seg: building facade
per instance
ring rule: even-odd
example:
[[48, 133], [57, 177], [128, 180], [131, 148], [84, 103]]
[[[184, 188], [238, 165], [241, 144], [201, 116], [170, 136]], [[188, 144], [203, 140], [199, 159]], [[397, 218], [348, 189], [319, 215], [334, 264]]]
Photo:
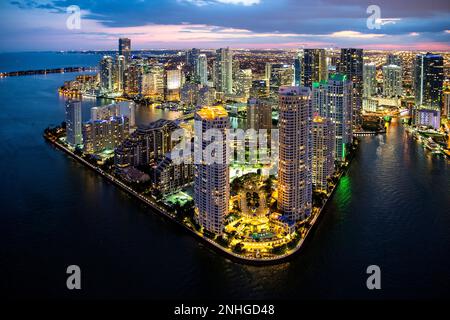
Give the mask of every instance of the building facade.
[[92, 120], [84, 123], [82, 127], [83, 143], [83, 151], [86, 153], [98, 153], [107, 149], [112, 150], [123, 142], [129, 135], [129, 120], [127, 116], [113, 116], [108, 119], [100, 120]]
[[195, 219], [204, 229], [217, 234], [222, 234], [226, 217], [229, 211], [230, 183], [229, 178], [228, 155], [226, 132], [229, 127], [229, 121], [228, 114], [222, 106], [217, 106], [211, 107], [207, 106], [198, 110], [195, 115], [196, 125], [198, 125], [196, 132], [196, 138], [195, 153], [200, 153], [203, 155], [211, 142], [202, 138], [206, 133], [210, 129], [218, 131], [222, 136], [222, 141], [216, 141], [216, 153], [217, 161], [211, 163], [203, 158], [199, 160], [195, 161], [194, 198], [195, 202]]
[[353, 115], [352, 124], [357, 125], [361, 123], [362, 102], [363, 90], [363, 49], [347, 48], [343, 48], [341, 51], [341, 55], [338, 69], [340, 73], [346, 75], [348, 80], [352, 82], [352, 109]]
[[376, 68], [376, 64], [374, 63], [363, 64], [363, 75], [364, 81], [363, 85], [364, 87], [363, 94], [364, 98], [369, 98], [375, 96], [377, 92]]
[[384, 65], [383, 68], [383, 93], [384, 97], [389, 98], [394, 97], [398, 97], [402, 96], [402, 68], [397, 65]]
[[82, 143], [82, 118], [81, 105], [81, 101], [70, 101], [66, 103], [65, 110], [66, 131], [67, 137], [67, 141], [70, 145], [74, 146], [78, 145]]
[[311, 142], [310, 136], [311, 120], [311, 92], [309, 88], [305, 87], [300, 87], [292, 86], [290, 87], [281, 87], [279, 91], [279, 153], [278, 176], [278, 208], [282, 214], [292, 221], [297, 221], [302, 220], [309, 216], [311, 211], [312, 192], [311, 179], [311, 160], [310, 156]]
[[312, 183], [314, 190], [327, 192], [328, 180], [334, 174], [335, 148], [335, 124], [329, 119], [323, 118], [319, 116], [314, 116], [312, 123], [312, 138]]
[[227, 48], [221, 48], [216, 51], [215, 70], [215, 87], [218, 92], [229, 95], [233, 94], [233, 77], [232, 79], [233, 71], [233, 54], [231, 49]]

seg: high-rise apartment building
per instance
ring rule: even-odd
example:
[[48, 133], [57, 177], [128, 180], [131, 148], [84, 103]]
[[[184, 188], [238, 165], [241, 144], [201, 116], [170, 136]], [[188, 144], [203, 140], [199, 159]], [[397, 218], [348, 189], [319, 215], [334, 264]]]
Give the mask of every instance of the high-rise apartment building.
[[117, 73], [116, 80], [117, 78], [117, 83], [116, 85], [117, 91], [122, 92], [123, 92], [125, 85], [125, 75], [126, 61], [124, 56], [120, 55], [117, 58], [117, 68], [116, 66]]
[[278, 208], [286, 218], [292, 221], [298, 221], [304, 219], [310, 215], [312, 198], [310, 145], [311, 141], [310, 137], [311, 121], [311, 92], [309, 88], [303, 87], [292, 86], [290, 87], [281, 87], [279, 91], [279, 153], [278, 176]]
[[327, 79], [328, 73], [326, 54], [325, 49], [304, 49], [303, 52], [302, 75], [303, 81], [303, 86], [311, 88], [313, 82], [319, 82]]
[[352, 84], [346, 76], [341, 74], [335, 74], [330, 76], [329, 80], [313, 84], [312, 102], [314, 115], [318, 115], [331, 120], [335, 125], [336, 138], [335, 149], [336, 147], [335, 156], [337, 161], [344, 161], [346, 157], [346, 145], [352, 142], [353, 138], [352, 117]]
[[386, 61], [385, 65], [396, 65], [400, 67], [402, 67], [402, 60], [400, 56], [395, 54], [389, 53], [386, 57]]
[[119, 38], [119, 54], [120, 56], [124, 56], [125, 60], [125, 63], [128, 64], [131, 60], [131, 40], [128, 38]]
[[267, 100], [261, 99], [257, 99], [253, 98], [248, 100], [247, 107], [247, 128], [250, 129], [261, 130], [259, 129], [270, 130], [272, 127], [272, 108], [270, 104]]
[[199, 55], [200, 55], [200, 50], [196, 48], [192, 48], [192, 49], [186, 51], [186, 65], [192, 68], [195, 72], [197, 64]]
[[444, 78], [443, 57], [436, 54], [429, 53], [422, 55], [417, 55], [415, 60], [414, 79], [415, 103], [416, 107], [440, 110], [442, 105], [443, 80]]
[[113, 91], [113, 60], [111, 56], [105, 56], [101, 59], [100, 64], [100, 86], [102, 91], [108, 93]]
[[[229, 200], [230, 188], [226, 132], [229, 127], [229, 118], [225, 109], [221, 106], [208, 106], [200, 109], [195, 113], [196, 129], [196, 138], [195, 153], [203, 156], [203, 158], [195, 161], [195, 177], [194, 184], [195, 216], [196, 220], [205, 230], [218, 234], [222, 234], [226, 217], [229, 210]], [[208, 130], [213, 130], [223, 137], [213, 142], [203, 136], [211, 131]], [[214, 161], [205, 156], [211, 143], [214, 143]]]
[[217, 91], [226, 94], [232, 94], [233, 84], [232, 72], [233, 70], [233, 60], [232, 53], [231, 49], [227, 48], [221, 48], [216, 51], [215, 72], [215, 86]]
[[312, 144], [312, 183], [314, 190], [327, 192], [328, 180], [334, 174], [335, 148], [335, 125], [331, 119], [324, 118], [319, 116], [313, 117], [311, 134]]
[[65, 109], [66, 131], [67, 141], [70, 145], [74, 146], [78, 145], [82, 143], [82, 122], [81, 101], [68, 101], [66, 104]]
[[383, 68], [383, 95], [387, 98], [398, 97], [402, 96], [402, 68], [397, 65], [384, 65]]
[[352, 103], [353, 117], [352, 121], [353, 125], [360, 124], [361, 122], [362, 101], [363, 91], [363, 49], [347, 48], [342, 48], [341, 51], [341, 55], [339, 63], [339, 72], [347, 76], [348, 80], [352, 82], [353, 87], [352, 94]]
[[105, 120], [111, 118], [109, 117], [119, 116], [120, 114], [120, 105], [115, 103], [112, 104], [103, 106], [93, 107], [91, 109], [91, 120], [95, 121], [98, 120]]
[[206, 86], [208, 83], [208, 73], [207, 56], [204, 54], [200, 54], [197, 59], [196, 68], [196, 74], [197, 78], [201, 85]]
[[364, 98], [369, 98], [375, 96], [377, 92], [376, 68], [376, 64], [374, 63], [363, 64], [363, 94]]
[[127, 116], [113, 116], [108, 119], [102, 120], [91, 120], [83, 124], [82, 129], [84, 153], [97, 153], [108, 149], [113, 150], [115, 147], [120, 145], [129, 135], [129, 120]]

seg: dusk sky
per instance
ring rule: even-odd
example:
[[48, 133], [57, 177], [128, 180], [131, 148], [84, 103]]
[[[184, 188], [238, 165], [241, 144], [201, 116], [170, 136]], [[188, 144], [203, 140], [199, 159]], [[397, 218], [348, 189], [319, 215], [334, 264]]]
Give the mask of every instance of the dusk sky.
[[[160, 0], [128, 0], [92, 1], [58, 0], [52, 1], [0, 0], [0, 51], [86, 50], [116, 49], [118, 37], [131, 37], [133, 49], [168, 48], [214, 48], [226, 46], [237, 48], [360, 47], [373, 49], [450, 50], [450, 0], [379, 0], [375, 1], [341, 0]], [[81, 29], [68, 29], [65, 24], [69, 16], [66, 10], [71, 4], [81, 7]], [[379, 5], [381, 12], [381, 29], [368, 29], [366, 22], [371, 14], [366, 12], [368, 5]]]

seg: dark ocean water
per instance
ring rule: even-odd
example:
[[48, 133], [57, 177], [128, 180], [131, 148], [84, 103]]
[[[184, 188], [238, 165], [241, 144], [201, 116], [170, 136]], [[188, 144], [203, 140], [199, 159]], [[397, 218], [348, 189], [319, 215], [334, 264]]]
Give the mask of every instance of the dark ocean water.
[[[300, 253], [281, 265], [261, 267], [238, 264], [211, 250], [174, 224], [156, 215], [152, 211], [44, 141], [41, 131], [49, 125], [60, 123], [64, 117], [64, 99], [58, 96], [56, 89], [64, 81], [73, 78], [76, 74], [54, 74], [45, 76], [16, 77], [0, 79], [0, 136], [2, 144], [0, 151], [1, 202], [0, 219], [0, 291], [11, 297], [164, 298], [427, 298], [450, 297], [450, 163], [447, 159], [434, 157], [409, 137], [399, 124], [393, 123], [384, 137], [363, 137], [359, 152], [326, 210], [312, 238]], [[66, 267], [72, 264], [80, 265], [82, 272], [82, 290], [75, 292], [66, 289]], [[373, 264], [380, 265], [382, 276], [382, 290], [374, 292], [366, 289], [366, 267]], [[141, 123], [163, 117], [174, 117], [161, 111], [138, 108], [138, 119]], [[90, 107], [101, 102], [85, 101], [83, 110], [85, 118]]]

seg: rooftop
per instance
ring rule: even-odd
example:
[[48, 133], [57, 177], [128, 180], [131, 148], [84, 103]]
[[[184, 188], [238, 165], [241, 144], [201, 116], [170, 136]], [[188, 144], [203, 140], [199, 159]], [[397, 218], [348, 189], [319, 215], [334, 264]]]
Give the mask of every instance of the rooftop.
[[198, 116], [199, 116], [203, 119], [207, 120], [211, 120], [223, 117], [227, 117], [228, 115], [227, 111], [225, 110], [223, 106], [219, 105], [220, 106], [206, 106], [202, 108], [196, 112]]
[[279, 94], [282, 95], [286, 95], [290, 96], [295, 95], [307, 96], [310, 95], [310, 90], [308, 87], [294, 86], [281, 86], [279, 89]]
[[345, 81], [347, 80], [347, 76], [343, 74], [341, 74], [337, 73], [339, 74], [334, 74], [330, 76], [331, 81], [332, 80], [339, 81]]

